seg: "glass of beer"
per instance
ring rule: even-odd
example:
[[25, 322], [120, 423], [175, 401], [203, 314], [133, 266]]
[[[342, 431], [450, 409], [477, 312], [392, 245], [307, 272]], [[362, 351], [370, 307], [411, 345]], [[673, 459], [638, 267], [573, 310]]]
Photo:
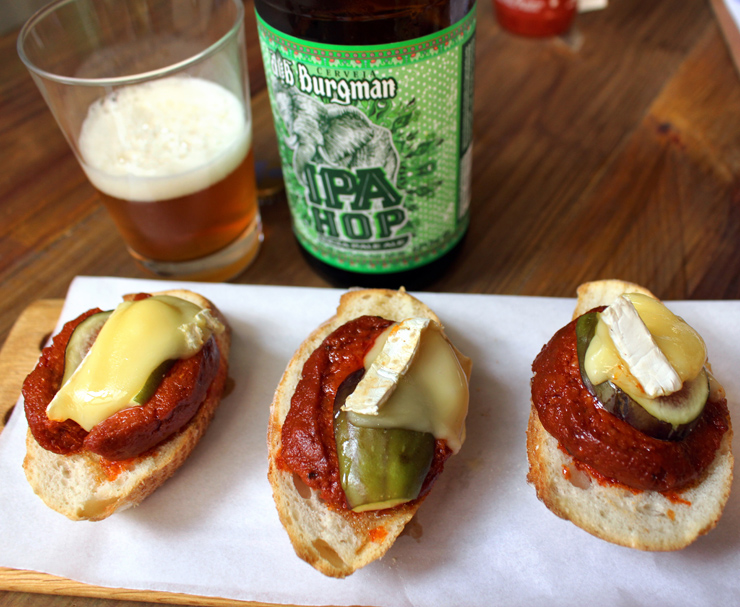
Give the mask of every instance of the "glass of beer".
[[156, 276], [195, 280], [227, 281], [242, 272], [256, 256], [262, 239], [252, 151], [252, 126], [243, 21], [244, 11], [242, 0], [56, 0], [35, 14], [21, 30], [17, 49], [91, 183], [95, 186], [135, 260]]

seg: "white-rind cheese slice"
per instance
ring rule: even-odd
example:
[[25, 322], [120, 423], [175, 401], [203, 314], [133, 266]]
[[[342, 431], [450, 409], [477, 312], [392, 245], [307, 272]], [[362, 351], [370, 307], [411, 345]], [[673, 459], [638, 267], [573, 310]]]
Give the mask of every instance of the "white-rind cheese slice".
[[385, 335], [381, 335], [377, 341], [384, 339], [382, 349], [372, 361], [364, 376], [350, 396], [346, 399], [343, 410], [366, 415], [378, 415], [379, 409], [395, 390], [402, 375], [406, 373], [413, 360], [421, 342], [422, 331], [429, 326], [430, 318], [411, 318], [390, 327]]
[[47, 416], [54, 421], [74, 420], [87, 431], [120, 410], [138, 404], [132, 401], [157, 367], [165, 361], [187, 358], [197, 353], [212, 333], [223, 331], [223, 325], [207, 311], [188, 301], [173, 296], [161, 295], [133, 302], [129, 301], [120, 304], [103, 326], [90, 350], [75, 371], [55, 395], [47, 407]]
[[620, 296], [600, 314], [600, 319], [608, 328], [609, 334], [619, 355], [627, 365], [631, 374], [650, 398], [668, 395], [680, 390], [683, 383], [679, 375], [659, 347], [646, 325], [640, 317], [635, 307], [627, 297]]
[[353, 392], [346, 400], [342, 409], [347, 412], [350, 423], [358, 426], [382, 428], [400, 428], [433, 434], [436, 438], [445, 440], [452, 451], [458, 452], [465, 438], [465, 419], [467, 414], [469, 394], [468, 388], [469, 360], [458, 353], [448, 340], [439, 324], [426, 318], [411, 318], [391, 327], [377, 341], [385, 340], [379, 353], [374, 348], [366, 359], [366, 373]]

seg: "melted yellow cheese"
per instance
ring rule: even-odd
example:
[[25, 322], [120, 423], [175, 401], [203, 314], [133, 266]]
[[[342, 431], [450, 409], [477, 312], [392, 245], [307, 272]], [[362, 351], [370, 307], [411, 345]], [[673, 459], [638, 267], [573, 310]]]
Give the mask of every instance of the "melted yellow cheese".
[[60, 421], [71, 419], [88, 431], [96, 425], [122, 409], [136, 405], [133, 399], [142, 389], [154, 370], [165, 361], [188, 358], [196, 354], [214, 331], [219, 332], [224, 328], [209, 312], [188, 301], [173, 296], [155, 296], [138, 301], [121, 303], [103, 326], [92, 347], [79, 366], [54, 397], [47, 408], [47, 415], [51, 420]]
[[633, 294], [628, 296], [653, 336], [658, 346], [684, 382], [696, 377], [703, 368], [707, 358], [706, 346], [700, 335], [680, 317], [676, 315], [660, 302], [644, 295]]
[[[444, 439], [453, 452], [458, 452], [465, 438], [465, 419], [467, 414], [469, 397], [468, 382], [470, 370], [470, 361], [457, 352], [444, 335], [439, 324], [431, 321], [405, 343], [397, 344], [395, 350], [389, 352], [388, 345], [400, 331], [401, 325], [393, 325], [377, 339], [375, 348], [365, 357], [366, 378], [370, 379], [370, 369], [377, 360], [395, 358], [398, 366], [403, 371], [380, 394], [371, 387], [367, 392], [373, 403], [358, 403], [357, 407], [351, 406], [349, 398], [345, 407], [350, 422], [356, 426], [387, 428], [399, 428], [430, 433], [439, 439]], [[356, 410], [373, 411], [373, 414], [357, 413]], [[363, 392], [361, 381], [356, 390]], [[398, 355], [404, 357], [399, 362]]]
[[[642, 294], [631, 293], [626, 296], [634, 306], [653, 338], [657, 346], [684, 383], [697, 377], [706, 363], [707, 356], [706, 347], [702, 339], [696, 331], [659, 301]], [[591, 382], [596, 385], [610, 380], [634, 398], [645, 398], [646, 394], [644, 389], [631, 373], [629, 367], [619, 355], [605, 323], [599, 320], [592, 340], [586, 353], [584, 364], [586, 373]]]

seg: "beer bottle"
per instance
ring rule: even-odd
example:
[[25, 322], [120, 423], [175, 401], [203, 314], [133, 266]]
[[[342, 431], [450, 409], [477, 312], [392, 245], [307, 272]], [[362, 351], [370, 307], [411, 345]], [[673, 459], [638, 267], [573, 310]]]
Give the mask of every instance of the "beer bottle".
[[335, 285], [421, 288], [439, 276], [459, 248], [469, 223], [472, 136], [475, 0], [300, 0], [255, 0], [260, 41], [295, 235], [311, 265]]

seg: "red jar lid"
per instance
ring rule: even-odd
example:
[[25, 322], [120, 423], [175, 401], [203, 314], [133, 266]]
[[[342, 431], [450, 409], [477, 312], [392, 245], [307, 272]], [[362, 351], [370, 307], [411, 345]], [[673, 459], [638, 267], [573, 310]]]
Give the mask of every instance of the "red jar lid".
[[553, 36], [566, 32], [572, 24], [576, 11], [576, 0], [494, 0], [494, 4], [498, 21], [502, 27], [511, 32], [519, 35], [536, 37]]

